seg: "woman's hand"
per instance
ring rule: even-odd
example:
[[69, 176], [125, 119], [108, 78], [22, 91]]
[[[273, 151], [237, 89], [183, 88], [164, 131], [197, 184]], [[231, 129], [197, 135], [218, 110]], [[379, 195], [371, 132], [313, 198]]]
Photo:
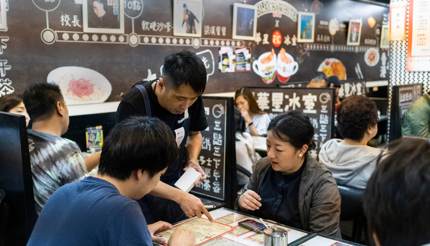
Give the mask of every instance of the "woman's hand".
[[261, 202], [261, 197], [255, 192], [251, 190], [247, 190], [246, 192], [241, 195], [238, 202], [239, 202], [239, 206], [244, 209], [252, 211], [258, 210], [262, 205]]
[[248, 111], [244, 109], [241, 109], [240, 112], [242, 117], [245, 121], [246, 125], [247, 125], [252, 122], [252, 119]]

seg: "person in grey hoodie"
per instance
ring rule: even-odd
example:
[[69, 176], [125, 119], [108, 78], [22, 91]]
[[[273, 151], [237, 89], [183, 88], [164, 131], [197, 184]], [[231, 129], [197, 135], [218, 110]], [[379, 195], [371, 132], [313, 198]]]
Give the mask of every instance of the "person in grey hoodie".
[[343, 101], [340, 107], [337, 118], [338, 122], [338, 129], [341, 135], [345, 139], [332, 139], [323, 144], [319, 153], [319, 159], [321, 163], [325, 164], [332, 173], [337, 182], [337, 184], [361, 189], [365, 189], [368, 181], [375, 168], [377, 158], [380, 154], [382, 150], [368, 146], [367, 143], [377, 134], [377, 120], [378, 120], [376, 104], [368, 98], [364, 96], [350, 96]]

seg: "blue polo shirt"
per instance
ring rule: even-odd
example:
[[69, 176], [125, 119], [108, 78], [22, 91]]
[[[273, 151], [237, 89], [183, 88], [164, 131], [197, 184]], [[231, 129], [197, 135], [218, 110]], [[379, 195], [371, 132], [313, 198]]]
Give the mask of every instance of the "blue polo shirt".
[[98, 178], [92, 177], [88, 177], [80, 181], [65, 185], [56, 191], [49, 199], [42, 211], [37, 221], [27, 245], [41, 245], [48, 246], [60, 245], [64, 246], [81, 245], [152, 245], [151, 235], [148, 230], [145, 218], [137, 202], [127, 197], [121, 195], [117, 189], [110, 183]]

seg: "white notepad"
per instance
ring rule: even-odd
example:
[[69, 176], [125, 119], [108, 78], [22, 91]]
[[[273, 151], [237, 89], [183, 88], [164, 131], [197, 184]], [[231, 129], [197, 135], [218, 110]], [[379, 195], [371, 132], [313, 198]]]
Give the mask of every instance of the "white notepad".
[[196, 181], [200, 178], [201, 174], [193, 168], [192, 167], [188, 167], [185, 172], [177, 181], [174, 185], [183, 191], [188, 192], [193, 188]]

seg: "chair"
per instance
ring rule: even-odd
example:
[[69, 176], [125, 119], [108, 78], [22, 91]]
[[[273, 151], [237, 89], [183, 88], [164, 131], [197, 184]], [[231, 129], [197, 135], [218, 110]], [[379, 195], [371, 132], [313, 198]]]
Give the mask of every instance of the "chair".
[[338, 185], [339, 190], [341, 198], [341, 213], [340, 217], [341, 221], [352, 221], [353, 223], [352, 232], [352, 236], [351, 240], [358, 242], [362, 241], [361, 237], [365, 232], [366, 242], [367, 240], [367, 233], [366, 220], [363, 209], [363, 201], [362, 201], [364, 190], [351, 187], [344, 186]]
[[[14, 114], [0, 112], [0, 187], [4, 192], [4, 198], [1, 205], [1, 210], [2, 224], [6, 226], [5, 231], [0, 233], [5, 233], [5, 236], [1, 235], [2, 240], [4, 240], [5, 245], [25, 245], [31, 233], [35, 221], [37, 217], [35, 209], [35, 204], [33, 194], [33, 185], [28, 146], [25, 118]], [[6, 217], [6, 221], [2, 220]]]

